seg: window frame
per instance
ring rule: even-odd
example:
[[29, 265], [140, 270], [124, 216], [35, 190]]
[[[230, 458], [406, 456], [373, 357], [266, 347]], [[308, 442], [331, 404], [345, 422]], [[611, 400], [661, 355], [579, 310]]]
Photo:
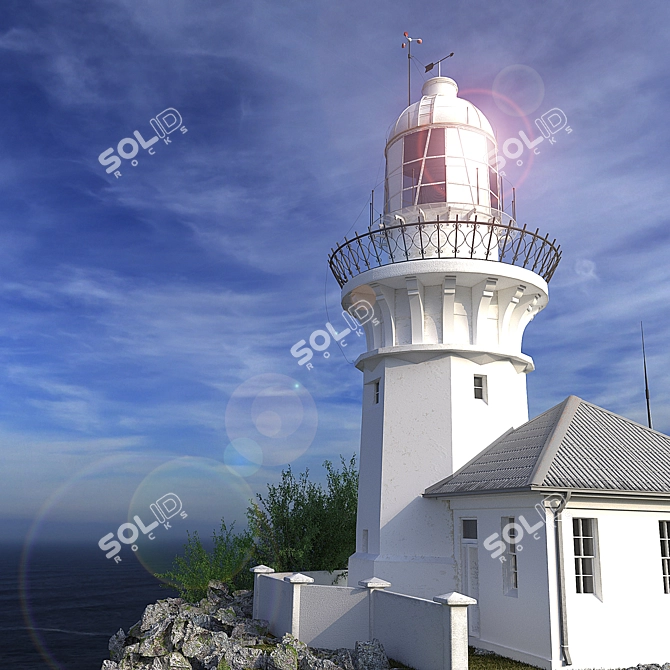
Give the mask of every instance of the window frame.
[[[598, 519], [594, 517], [580, 517], [572, 517], [572, 532], [575, 579], [575, 591], [577, 595], [593, 595], [602, 600], [602, 592], [600, 574], [600, 557], [598, 537]], [[590, 574], [584, 569], [585, 561], [590, 561], [592, 568]], [[589, 522], [591, 529], [585, 528], [584, 522]], [[586, 541], [590, 540], [590, 554], [588, 551], [589, 545]], [[587, 579], [591, 579], [590, 588]]]
[[[474, 374], [473, 377], [473, 382], [474, 400], [481, 400], [488, 404], [488, 389], [487, 376], [482, 374]], [[478, 387], [477, 380], [481, 380], [481, 386]], [[481, 391], [481, 397], [478, 396], [478, 391]]]
[[510, 597], [518, 597], [518, 553], [516, 547], [516, 528], [510, 529], [514, 534], [504, 532], [508, 525], [512, 525], [516, 527], [516, 518], [512, 516], [505, 516], [501, 518], [501, 535], [505, 544], [504, 562], [502, 560], [503, 580], [503, 594]]
[[[476, 517], [461, 517], [460, 522], [460, 531], [461, 539], [462, 543], [471, 544], [478, 544], [478, 521]], [[475, 533], [476, 537], [472, 538], [470, 537], [466, 538], [464, 531], [464, 521], [474, 521], [475, 525]]]
[[661, 565], [664, 589], [665, 594], [670, 595], [670, 520], [659, 520], [659, 531], [661, 555]]

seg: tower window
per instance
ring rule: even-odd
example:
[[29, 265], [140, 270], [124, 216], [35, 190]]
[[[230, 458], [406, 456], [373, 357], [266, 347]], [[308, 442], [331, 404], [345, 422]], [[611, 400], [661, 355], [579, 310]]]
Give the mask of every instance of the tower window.
[[373, 383], [373, 394], [374, 404], [379, 404], [380, 398], [380, 384], [379, 380], [378, 380]]
[[487, 394], [487, 380], [486, 376], [480, 375], [474, 375], [474, 395], [475, 399], [484, 400], [486, 403], [488, 399]]

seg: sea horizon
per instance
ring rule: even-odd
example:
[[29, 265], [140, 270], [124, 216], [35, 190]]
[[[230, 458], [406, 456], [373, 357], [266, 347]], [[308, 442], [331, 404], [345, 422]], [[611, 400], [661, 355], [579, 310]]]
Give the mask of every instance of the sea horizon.
[[[46, 666], [58, 670], [87, 670], [99, 668], [105, 658], [109, 658], [108, 643], [110, 637], [121, 627], [126, 631], [139, 620], [146, 606], [160, 599], [176, 596], [177, 591], [166, 587], [139, 561], [127, 546], [120, 563], [110, 559], [94, 544], [74, 541], [43, 541], [26, 548], [25, 543], [6, 541], [0, 543], [0, 648], [3, 660], [24, 670], [43, 670]], [[160, 547], [165, 570], [170, 548], [168, 544]], [[182, 545], [174, 545], [174, 556], [182, 549]]]

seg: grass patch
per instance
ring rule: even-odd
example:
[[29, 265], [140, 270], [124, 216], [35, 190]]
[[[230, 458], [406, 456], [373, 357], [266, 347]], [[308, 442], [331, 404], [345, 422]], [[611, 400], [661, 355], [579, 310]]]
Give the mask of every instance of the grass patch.
[[469, 670], [536, 670], [535, 666], [533, 666], [517, 661], [503, 657], [493, 653], [489, 654], [477, 654], [474, 647], [469, 647]]

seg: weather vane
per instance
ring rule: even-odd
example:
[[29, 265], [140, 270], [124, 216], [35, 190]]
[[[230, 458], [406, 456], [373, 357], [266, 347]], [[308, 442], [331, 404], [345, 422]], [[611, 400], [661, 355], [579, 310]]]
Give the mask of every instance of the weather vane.
[[425, 71], [426, 73], [430, 71], [434, 68], [435, 65], [438, 65], [438, 77], [441, 76], [441, 65], [440, 67], [441, 62], [453, 56], [454, 52], [451, 53], [436, 62], [432, 62], [425, 66]]
[[408, 32], [404, 32], [404, 36], [407, 40], [407, 44], [403, 42], [402, 48], [408, 47], [408, 107], [411, 103], [411, 43], [414, 42], [418, 44], [422, 44], [422, 39], [417, 39], [409, 37]]

